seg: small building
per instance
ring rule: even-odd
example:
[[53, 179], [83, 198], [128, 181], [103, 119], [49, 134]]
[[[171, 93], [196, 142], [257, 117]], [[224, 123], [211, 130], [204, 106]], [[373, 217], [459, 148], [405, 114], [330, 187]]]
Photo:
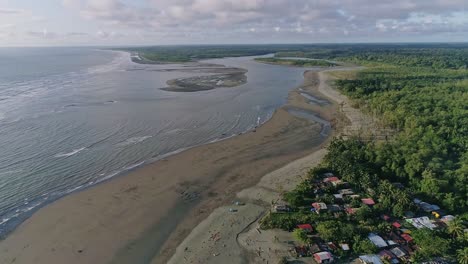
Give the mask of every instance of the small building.
[[273, 210], [273, 211], [278, 213], [285, 212], [290, 212], [290, 207], [288, 205], [282, 204], [276, 204], [278, 205], [274, 205]]
[[340, 244], [341, 249], [344, 251], [349, 251], [350, 249], [349, 245], [345, 243], [341, 243], [343, 244]]
[[428, 212], [440, 210], [440, 207], [437, 205], [431, 204], [424, 202], [419, 202], [421, 203], [417, 204], [419, 208], [426, 212]]
[[335, 201], [339, 200], [340, 201], [344, 200], [343, 199], [343, 194], [339, 193], [337, 194], [333, 194], [334, 198], [335, 196]]
[[365, 205], [371, 206], [375, 205], [375, 201], [371, 198], [364, 198], [360, 200], [363, 202], [361, 203], [367, 204]]
[[337, 205], [338, 204], [334, 204], [329, 206], [328, 205], [328, 210], [333, 213], [342, 211], [342, 210], [341, 206]]
[[309, 224], [299, 224], [301, 225], [297, 225], [297, 229], [298, 228], [302, 230], [306, 231], [310, 233], [313, 232], [313, 227]]
[[295, 252], [297, 257], [307, 257], [311, 254], [310, 253], [307, 247], [303, 246], [298, 246], [294, 247], [294, 249]]
[[407, 254], [399, 247], [395, 247], [390, 250], [396, 257], [400, 259], [404, 258]]
[[359, 260], [363, 263], [368, 264], [383, 264], [383, 263], [378, 255], [361, 255], [363, 256], [359, 256]]
[[334, 176], [332, 176], [330, 177], [325, 178], [324, 177], [323, 182], [327, 183], [325, 182], [332, 182], [330, 183], [341, 181], [338, 177]]
[[345, 208], [345, 212], [349, 215], [354, 215], [357, 211], [358, 210], [360, 209], [358, 208], [353, 208], [347, 207], [349, 208]]
[[370, 233], [368, 236], [368, 238], [373, 244], [379, 248], [384, 248], [388, 246], [388, 245], [384, 239], [378, 235], [374, 233]]
[[407, 222], [411, 224], [418, 229], [424, 228], [428, 228], [432, 230], [437, 227], [437, 226], [432, 223], [430, 219], [426, 216], [422, 217], [420, 217], [416, 218], [406, 219]]
[[413, 242], [413, 238], [408, 234], [404, 233], [400, 236], [408, 243], [409, 243]]
[[319, 252], [314, 254], [314, 260], [318, 263], [332, 263], [333, 261], [333, 257], [331, 253], [330, 252], [322, 251], [324, 252]]
[[456, 218], [452, 215], [445, 215], [447, 216], [443, 216], [441, 219], [441, 221], [447, 224], [449, 222], [454, 220]]
[[392, 226], [398, 229], [401, 228], [401, 224], [398, 222], [396, 221], [392, 223]]
[[316, 213], [320, 214], [320, 212], [326, 211], [328, 208], [326, 204], [322, 202], [314, 202], [316, 203], [312, 203], [312, 207], [315, 209]]
[[338, 191], [340, 194], [345, 195], [353, 195], [354, 193], [352, 189], [342, 189]]
[[381, 250], [383, 251], [379, 252], [379, 255], [381, 259], [385, 259], [391, 263], [399, 263], [399, 262], [396, 256], [389, 250]]

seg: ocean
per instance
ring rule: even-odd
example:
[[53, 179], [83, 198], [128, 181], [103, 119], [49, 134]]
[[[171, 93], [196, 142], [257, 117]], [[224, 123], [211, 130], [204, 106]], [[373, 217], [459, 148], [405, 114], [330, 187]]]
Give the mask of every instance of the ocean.
[[302, 83], [304, 69], [263, 64], [255, 62], [252, 57], [213, 59], [206, 62], [248, 69], [247, 83], [242, 86], [190, 93], [180, 93], [161, 90], [170, 79], [194, 76], [197, 74], [180, 71], [163, 71], [167, 69], [182, 69], [182, 65], [147, 65], [132, 63], [129, 53], [87, 48], [0, 48], [0, 237], [4, 236], [39, 208], [63, 196], [117, 176], [145, 164], [194, 146], [215, 141], [245, 132], [268, 120], [276, 109], [285, 103], [289, 91]]

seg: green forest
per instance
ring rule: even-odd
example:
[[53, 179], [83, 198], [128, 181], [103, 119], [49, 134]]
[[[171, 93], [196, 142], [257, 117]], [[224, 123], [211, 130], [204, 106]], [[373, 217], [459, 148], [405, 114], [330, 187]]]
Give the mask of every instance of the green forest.
[[337, 66], [337, 64], [335, 63], [330, 62], [326, 60], [318, 59], [310, 60], [300, 59], [296, 59], [272, 57], [269, 57], [265, 58], [257, 58], [254, 60], [261, 62], [275, 64], [288, 66], [305, 67], [330, 67]]
[[[375, 174], [382, 178], [405, 183], [417, 194], [430, 201], [438, 203], [451, 212], [467, 212], [468, 160], [468, 69], [452, 69], [445, 67], [430, 67], [408, 66], [413, 60], [413, 56], [408, 56], [406, 60], [398, 64], [394, 62], [404, 60], [401, 56], [384, 55], [389, 59], [377, 66], [372, 66], [358, 73], [357, 78], [353, 80], [340, 80], [336, 82], [338, 89], [356, 101], [360, 108], [381, 120], [384, 126], [395, 129], [398, 133], [390, 140], [381, 144], [368, 144], [366, 156], [375, 169]], [[459, 50], [452, 54], [454, 61], [458, 61]], [[376, 62], [364, 60], [360, 63], [369, 65]], [[444, 54], [440, 60], [446, 60]], [[434, 51], [430, 56], [436, 56]], [[352, 56], [349, 60], [356, 60]], [[454, 65], [449, 61], [447, 65]]]
[[[418, 229], [411, 232], [418, 250], [410, 258], [417, 263], [440, 257], [460, 263], [468, 263], [468, 235], [466, 231], [468, 218], [468, 70], [468, 48], [441, 47], [375, 47], [368, 49], [342, 47], [337, 50], [323, 49], [294, 52], [278, 52], [276, 56], [292, 56], [331, 59], [364, 65], [365, 69], [358, 72], [354, 78], [337, 80], [335, 84], [340, 91], [352, 99], [356, 106], [379, 120], [379, 125], [393, 130], [394, 134], [385, 140], [379, 141], [364, 140], [357, 136], [349, 139], [335, 138], [328, 147], [329, 152], [320, 167], [312, 169], [308, 178], [293, 191], [285, 194], [284, 198], [293, 208], [290, 214], [271, 214], [264, 219], [263, 228], [277, 227], [292, 230], [298, 239], [309, 243], [307, 236], [294, 226], [303, 223], [314, 223], [318, 235], [326, 241], [346, 241], [352, 243], [352, 252], [358, 254], [379, 252], [365, 237], [370, 231], [386, 235], [390, 229], [387, 223], [378, 218], [382, 215], [389, 215], [395, 219], [404, 219], [409, 210], [422, 215], [412, 199], [416, 198], [438, 205], [445, 212], [457, 217], [443, 229]], [[341, 177], [358, 193], [374, 198], [378, 203], [370, 209], [366, 206], [361, 207], [352, 218], [341, 216], [337, 222], [328, 214], [315, 215], [306, 211], [312, 201], [314, 185], [320, 172], [330, 171]], [[315, 195], [315, 201], [333, 203], [333, 198], [327, 186], [321, 196]], [[404, 222], [405, 229], [412, 227]]]

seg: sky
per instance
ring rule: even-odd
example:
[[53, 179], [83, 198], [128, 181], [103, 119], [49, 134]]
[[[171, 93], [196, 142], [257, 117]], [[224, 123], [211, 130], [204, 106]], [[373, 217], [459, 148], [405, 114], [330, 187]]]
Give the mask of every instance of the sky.
[[143, 45], [198, 44], [245, 44], [290, 43], [396, 42], [468, 42], [468, 0], [278, 0], [0, 0], [0, 46], [26, 46]]

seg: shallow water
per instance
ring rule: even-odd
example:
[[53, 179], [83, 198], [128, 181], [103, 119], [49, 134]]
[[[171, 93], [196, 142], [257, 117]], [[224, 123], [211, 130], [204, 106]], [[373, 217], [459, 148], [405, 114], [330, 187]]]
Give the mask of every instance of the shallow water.
[[144, 164], [193, 146], [210, 142], [241, 133], [268, 120], [275, 109], [286, 102], [288, 91], [302, 83], [304, 69], [256, 63], [249, 57], [208, 60], [207, 62], [248, 69], [247, 84], [233, 88], [225, 88], [193, 93], [175, 93], [161, 90], [169, 79], [193, 76], [197, 74], [177, 71], [160, 71], [169, 68], [180, 68], [180, 65], [140, 65], [131, 62], [128, 53], [104, 51], [81, 48], [23, 48], [19, 49], [0, 49], [0, 142], [2, 146], [0, 153], [0, 236], [4, 235], [41, 206], [64, 195], [97, 183]]

